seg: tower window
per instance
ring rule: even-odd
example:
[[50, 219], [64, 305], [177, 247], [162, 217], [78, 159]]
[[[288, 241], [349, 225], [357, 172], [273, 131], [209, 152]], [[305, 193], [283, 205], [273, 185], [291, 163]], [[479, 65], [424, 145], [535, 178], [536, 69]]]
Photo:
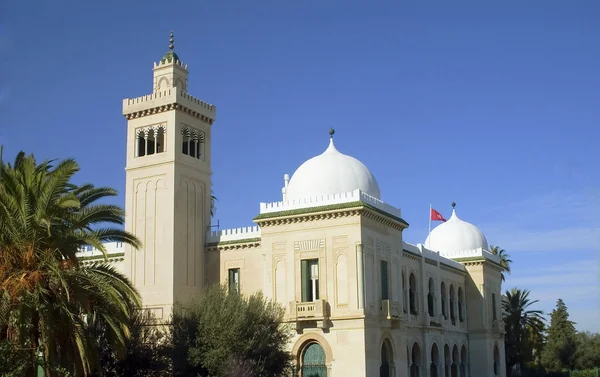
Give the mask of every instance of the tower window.
[[388, 267], [388, 262], [383, 260], [382, 259], [380, 268], [381, 272], [380, 276], [381, 282], [381, 299], [384, 300], [389, 300], [389, 288]]
[[155, 154], [164, 152], [164, 147], [165, 131], [164, 126], [159, 126], [157, 127], [151, 127], [139, 130], [136, 136], [136, 157], [141, 157]]
[[197, 159], [203, 159], [204, 132], [199, 131], [194, 129], [187, 126], [182, 127], [182, 153], [189, 156], [193, 157]]

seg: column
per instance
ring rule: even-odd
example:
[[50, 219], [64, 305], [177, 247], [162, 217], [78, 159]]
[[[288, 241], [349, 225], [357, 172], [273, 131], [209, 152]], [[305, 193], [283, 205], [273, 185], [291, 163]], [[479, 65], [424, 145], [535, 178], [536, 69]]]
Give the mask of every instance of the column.
[[357, 259], [357, 263], [358, 297], [358, 309], [364, 309], [364, 256], [362, 244], [356, 244]]

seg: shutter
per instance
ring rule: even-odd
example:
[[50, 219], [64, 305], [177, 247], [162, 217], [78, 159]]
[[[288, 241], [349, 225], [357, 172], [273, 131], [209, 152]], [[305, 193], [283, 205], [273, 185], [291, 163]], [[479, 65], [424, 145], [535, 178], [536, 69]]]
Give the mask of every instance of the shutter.
[[310, 294], [309, 292], [311, 288], [310, 283], [310, 270], [308, 260], [301, 260], [301, 302], [308, 302]]

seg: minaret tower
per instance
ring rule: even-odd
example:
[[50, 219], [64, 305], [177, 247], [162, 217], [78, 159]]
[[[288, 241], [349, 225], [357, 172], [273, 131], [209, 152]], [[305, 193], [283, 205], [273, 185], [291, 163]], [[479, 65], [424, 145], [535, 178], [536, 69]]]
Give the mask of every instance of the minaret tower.
[[171, 32], [169, 51], [154, 66], [152, 94], [123, 100], [123, 113], [127, 120], [126, 199], [126, 215], [125, 228], [137, 236], [143, 244], [139, 251], [129, 247], [125, 250], [125, 272], [141, 294], [144, 307], [155, 314], [160, 319], [169, 319], [174, 302], [184, 303], [202, 292], [204, 285], [204, 252], [205, 236], [210, 226], [211, 182], [211, 126], [215, 119], [216, 111], [215, 107], [187, 94], [188, 70], [174, 50], [174, 40]]

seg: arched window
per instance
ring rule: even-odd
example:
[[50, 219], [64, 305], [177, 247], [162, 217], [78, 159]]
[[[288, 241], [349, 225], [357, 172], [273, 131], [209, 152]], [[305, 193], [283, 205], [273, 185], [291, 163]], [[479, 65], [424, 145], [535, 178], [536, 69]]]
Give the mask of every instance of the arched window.
[[444, 377], [450, 377], [450, 367], [452, 363], [450, 349], [448, 344], [447, 343], [444, 347]]
[[450, 288], [450, 317], [452, 324], [452, 325], [456, 325], [455, 308], [455, 294], [454, 287], [451, 283]]
[[458, 366], [460, 362], [458, 346], [454, 345], [452, 353], [451, 375], [451, 377], [458, 377]]
[[463, 345], [461, 349], [460, 362], [460, 377], [467, 377], [467, 349], [465, 345]]
[[409, 296], [410, 310], [410, 314], [416, 315], [418, 314], [417, 303], [417, 286], [416, 279], [413, 273], [411, 273], [409, 279]]
[[446, 287], [444, 282], [442, 282], [441, 285], [441, 309], [444, 319], [447, 319], [447, 307], [446, 309], [447, 301], [447, 296]]
[[392, 370], [394, 365], [393, 354], [393, 350], [390, 342], [387, 339], [382, 343], [381, 354], [380, 377], [391, 377], [394, 375]]
[[403, 306], [403, 312], [406, 313], [408, 312], [407, 291], [406, 293], [406, 280], [404, 271], [402, 271], [402, 286]]
[[464, 300], [462, 287], [459, 287], [458, 290], [458, 308], [459, 320], [460, 322], [464, 322], [465, 317], [464, 316]]
[[325, 353], [321, 345], [315, 342], [311, 342], [303, 350], [300, 362], [300, 375], [303, 377], [327, 377], [327, 370]]
[[428, 302], [428, 313], [430, 317], [434, 317], [435, 313], [434, 306], [435, 308], [434, 291], [435, 291], [434, 282], [432, 278], [431, 279], [430, 277], [428, 286], [429, 286], [428, 294], [427, 298]]
[[431, 350], [431, 356], [430, 373], [430, 377], [438, 377], [439, 363], [439, 351], [437, 346], [438, 345], [434, 343]]
[[421, 360], [422, 358], [419, 345], [415, 342], [413, 345], [412, 352], [411, 364], [410, 369], [410, 377], [420, 377], [421, 375], [420, 366], [421, 368]]
[[494, 358], [493, 367], [493, 372], [495, 376], [499, 375], [500, 371], [499, 364], [499, 358], [500, 360], [499, 351], [497, 345], [494, 347], [493, 360]]

